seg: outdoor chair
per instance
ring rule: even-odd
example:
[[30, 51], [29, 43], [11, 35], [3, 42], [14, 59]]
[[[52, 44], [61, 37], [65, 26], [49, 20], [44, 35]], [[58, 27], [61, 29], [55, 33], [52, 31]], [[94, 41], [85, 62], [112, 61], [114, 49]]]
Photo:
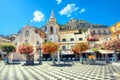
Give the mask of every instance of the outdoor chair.
[[50, 58], [47, 58], [47, 61], [50, 61]]
[[75, 58], [72, 58], [73, 61], [75, 61]]

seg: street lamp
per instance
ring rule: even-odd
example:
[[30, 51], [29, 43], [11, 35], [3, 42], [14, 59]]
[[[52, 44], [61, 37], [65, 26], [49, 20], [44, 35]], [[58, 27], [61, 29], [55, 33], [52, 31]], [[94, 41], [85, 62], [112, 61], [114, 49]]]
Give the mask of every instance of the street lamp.
[[39, 64], [42, 64], [42, 60], [41, 51], [42, 47], [41, 49], [41, 44], [38, 48], [39, 58]]

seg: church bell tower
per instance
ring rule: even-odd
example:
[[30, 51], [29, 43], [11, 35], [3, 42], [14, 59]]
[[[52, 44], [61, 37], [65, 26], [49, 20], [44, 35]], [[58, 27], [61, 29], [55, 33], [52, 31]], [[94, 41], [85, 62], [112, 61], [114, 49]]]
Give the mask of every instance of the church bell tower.
[[59, 42], [59, 26], [56, 21], [55, 14], [54, 16], [54, 11], [52, 10], [49, 20], [47, 24], [47, 40], [53, 42]]

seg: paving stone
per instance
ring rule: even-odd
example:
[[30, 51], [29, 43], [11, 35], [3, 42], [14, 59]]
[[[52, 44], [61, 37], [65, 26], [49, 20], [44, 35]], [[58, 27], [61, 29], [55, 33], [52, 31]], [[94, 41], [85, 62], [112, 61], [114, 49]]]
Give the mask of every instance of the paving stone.
[[102, 65], [81, 65], [80, 63], [76, 62], [71, 66], [67, 66], [63, 67], [59, 66], [51, 66], [50, 60], [49, 62], [45, 61], [44, 61], [42, 65], [28, 66], [23, 66], [19, 64], [15, 65], [17, 64], [11, 65], [13, 64], [9, 65], [6, 65], [2, 62], [0, 62], [0, 80], [120, 80], [119, 76], [118, 75], [114, 75], [114, 73], [119, 74], [120, 72], [120, 67], [119, 67], [115, 65], [110, 64], [104, 65], [100, 66]]

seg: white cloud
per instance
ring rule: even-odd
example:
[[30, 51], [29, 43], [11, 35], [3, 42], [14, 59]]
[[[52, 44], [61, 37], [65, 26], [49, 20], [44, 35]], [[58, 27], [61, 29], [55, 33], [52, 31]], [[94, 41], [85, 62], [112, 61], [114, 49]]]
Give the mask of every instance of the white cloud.
[[58, 5], [59, 4], [63, 1], [61, 0], [56, 0]]
[[33, 16], [34, 14], [34, 18], [30, 21], [33, 22], [34, 21], [35, 22], [39, 22], [44, 21], [44, 14], [40, 11], [36, 10], [35, 12], [34, 10]]
[[79, 13], [81, 14], [82, 13], [86, 11], [86, 9], [84, 8], [82, 8]]
[[62, 9], [59, 13], [61, 15], [67, 15], [67, 17], [70, 17], [73, 12], [79, 9], [80, 8], [75, 5], [77, 4], [67, 4], [67, 6]]
[[30, 20], [30, 22], [33, 22], [33, 20]]

